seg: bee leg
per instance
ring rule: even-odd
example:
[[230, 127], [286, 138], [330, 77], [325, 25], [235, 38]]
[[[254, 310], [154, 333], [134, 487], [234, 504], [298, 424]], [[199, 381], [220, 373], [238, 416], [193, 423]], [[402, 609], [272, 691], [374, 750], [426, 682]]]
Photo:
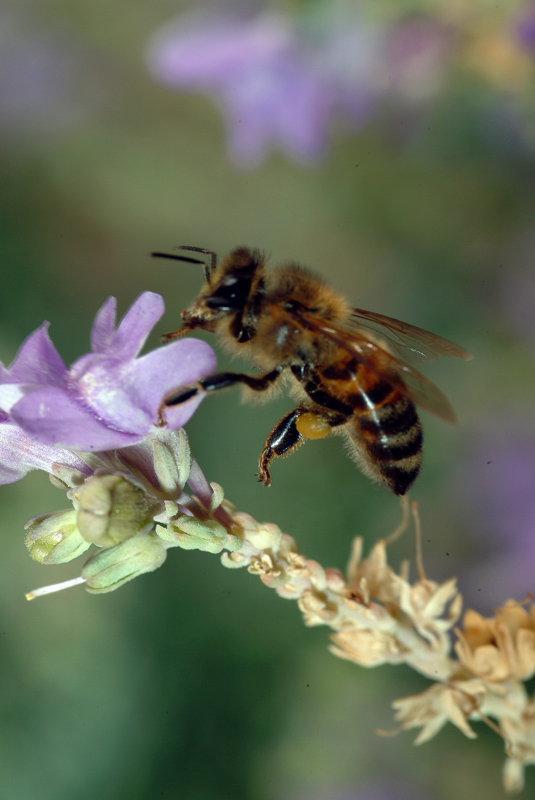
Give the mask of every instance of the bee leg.
[[301, 434], [297, 428], [296, 423], [300, 416], [308, 410], [305, 408], [299, 407], [286, 415], [278, 422], [269, 435], [266, 441], [259, 460], [259, 470], [258, 477], [260, 482], [265, 486], [271, 486], [271, 478], [269, 469], [269, 465], [272, 459], [286, 455], [292, 452], [302, 444], [305, 437]]
[[288, 455], [299, 447], [305, 439], [323, 438], [331, 433], [332, 428], [347, 422], [347, 416], [322, 409], [312, 411], [305, 406], [301, 406], [284, 416], [269, 434], [259, 460], [259, 480], [265, 486], [271, 486], [269, 466], [272, 459], [283, 456]]
[[164, 413], [166, 408], [181, 404], [203, 392], [212, 392], [241, 383], [256, 391], [264, 391], [279, 377], [284, 368], [280, 366], [274, 370], [258, 377], [241, 373], [223, 372], [202, 379], [191, 385], [179, 388], [166, 396], [158, 409], [156, 425], [162, 427], [165, 423], [165, 417]]

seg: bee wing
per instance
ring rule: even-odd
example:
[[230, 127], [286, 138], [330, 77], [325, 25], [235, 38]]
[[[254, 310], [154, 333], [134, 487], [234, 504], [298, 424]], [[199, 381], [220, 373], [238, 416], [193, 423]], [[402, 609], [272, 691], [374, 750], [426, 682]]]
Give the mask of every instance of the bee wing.
[[[444, 420], [455, 423], [457, 418], [454, 410], [444, 393], [431, 381], [405, 361], [395, 356], [358, 325], [341, 326], [331, 323], [323, 323], [303, 313], [298, 313], [297, 318], [304, 327], [315, 331], [323, 335], [351, 354], [377, 375], [387, 381], [414, 402]], [[435, 338], [454, 348], [458, 347], [439, 336]], [[420, 329], [407, 326], [419, 332]], [[462, 347], [457, 349], [464, 353]], [[434, 335], [428, 334], [434, 339]]]
[[439, 356], [455, 357], [467, 360], [474, 358], [468, 351], [447, 339], [438, 335], [396, 319], [377, 313], [355, 308], [351, 315], [351, 322], [358, 330], [364, 327], [378, 333], [385, 339], [402, 361], [418, 365], [432, 362]]

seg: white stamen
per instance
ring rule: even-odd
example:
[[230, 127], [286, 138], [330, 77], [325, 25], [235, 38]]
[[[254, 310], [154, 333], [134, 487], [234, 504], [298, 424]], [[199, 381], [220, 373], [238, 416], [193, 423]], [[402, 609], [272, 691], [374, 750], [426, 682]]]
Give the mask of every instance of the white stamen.
[[81, 577], [77, 577], [63, 582], [39, 588], [29, 592], [25, 596], [28, 601], [35, 599], [36, 597], [60, 591], [85, 582], [85, 579]]

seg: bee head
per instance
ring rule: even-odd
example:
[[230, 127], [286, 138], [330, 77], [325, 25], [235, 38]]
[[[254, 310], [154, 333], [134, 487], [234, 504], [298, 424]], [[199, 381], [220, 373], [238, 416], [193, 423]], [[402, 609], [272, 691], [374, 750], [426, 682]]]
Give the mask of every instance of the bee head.
[[[217, 265], [215, 252], [193, 247], [182, 247], [178, 249], [199, 252], [211, 256], [210, 265], [199, 259], [179, 254], [152, 253], [155, 255], [204, 265], [206, 282], [197, 299], [181, 313], [184, 326], [174, 334], [181, 335], [197, 327], [214, 332], [218, 321], [231, 316], [231, 336], [241, 342], [246, 341], [253, 335], [254, 325], [263, 293], [264, 261], [259, 251], [241, 247], [234, 250]], [[175, 338], [172, 333], [165, 338]]]

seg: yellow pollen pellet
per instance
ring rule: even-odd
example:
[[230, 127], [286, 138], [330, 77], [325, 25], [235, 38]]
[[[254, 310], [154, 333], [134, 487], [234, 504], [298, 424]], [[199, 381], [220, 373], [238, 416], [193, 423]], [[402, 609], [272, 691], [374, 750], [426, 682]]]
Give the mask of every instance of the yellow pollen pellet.
[[329, 435], [332, 429], [328, 422], [320, 416], [312, 412], [304, 412], [297, 420], [295, 424], [298, 431], [304, 436], [310, 439], [316, 439], [323, 438]]

